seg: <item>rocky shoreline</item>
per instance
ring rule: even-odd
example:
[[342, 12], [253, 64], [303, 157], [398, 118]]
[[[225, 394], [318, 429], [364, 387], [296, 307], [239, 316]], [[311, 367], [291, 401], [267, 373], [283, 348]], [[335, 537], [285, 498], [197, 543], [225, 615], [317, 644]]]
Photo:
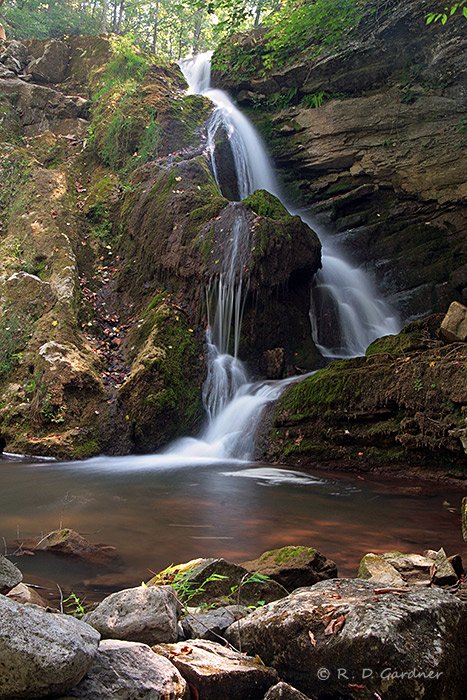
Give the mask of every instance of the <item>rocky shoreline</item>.
[[[75, 594], [60, 600], [57, 611], [22, 581], [22, 574], [7, 557], [0, 557], [0, 699], [53, 697], [92, 699], [118, 697], [124, 700], [143, 698], [182, 700], [281, 700], [435, 697], [448, 700], [464, 697], [467, 687], [462, 669], [467, 655], [465, 632], [467, 609], [463, 564], [459, 555], [447, 557], [443, 550], [414, 554], [390, 552], [380, 555], [369, 553], [362, 558], [357, 578], [339, 578], [336, 564], [311, 547], [291, 546], [263, 553], [258, 559], [238, 565], [223, 559], [199, 559], [167, 568], [142, 585], [110, 594], [88, 612]], [[64, 531], [48, 534], [52, 547], [61, 541], [62, 551], [73, 556], [73, 546], [87, 553], [78, 533]]]

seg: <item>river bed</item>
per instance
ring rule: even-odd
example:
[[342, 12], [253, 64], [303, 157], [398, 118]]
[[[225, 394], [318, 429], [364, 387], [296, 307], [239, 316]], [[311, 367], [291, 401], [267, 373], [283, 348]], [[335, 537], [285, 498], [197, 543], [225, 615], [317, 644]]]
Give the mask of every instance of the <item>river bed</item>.
[[107, 592], [138, 584], [168, 565], [198, 557], [220, 556], [239, 562], [254, 558], [267, 549], [296, 544], [313, 546], [337, 562], [340, 576], [355, 576], [360, 558], [364, 553], [394, 550], [413, 552], [444, 547], [448, 555], [467, 552], [460, 530], [460, 505], [463, 493], [449, 486], [382, 481], [340, 474], [306, 473], [235, 460], [219, 461], [193, 460], [189, 463], [167, 455], [102, 457], [77, 463], [1, 461], [0, 536], [10, 554], [17, 544], [62, 527], [75, 529], [94, 543], [100, 542], [116, 547], [120, 562], [111, 568], [84, 565], [70, 558], [41, 552], [11, 557], [24, 573], [25, 581], [43, 585], [56, 592], [56, 583], [65, 591], [84, 591], [89, 599], [99, 599]]

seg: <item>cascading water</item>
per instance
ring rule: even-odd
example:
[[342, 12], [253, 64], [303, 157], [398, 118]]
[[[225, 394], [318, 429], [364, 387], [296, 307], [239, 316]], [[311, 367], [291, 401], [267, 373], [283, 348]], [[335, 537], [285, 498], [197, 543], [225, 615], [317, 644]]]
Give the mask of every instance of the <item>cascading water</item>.
[[[267, 403], [278, 398], [284, 387], [297, 379], [249, 384], [246, 371], [238, 356], [242, 313], [248, 282], [242, 275], [242, 253], [248, 242], [249, 233], [246, 223], [239, 214], [227, 239], [221, 274], [208, 291], [208, 308], [211, 294], [216, 298], [214, 318], [209, 318], [208, 343], [208, 375], [202, 391], [209, 423], [201, 439], [185, 438], [176, 442], [167, 450], [167, 454], [190, 457], [250, 459], [253, 453], [255, 433], [262, 409]], [[398, 321], [388, 305], [379, 298], [370, 280], [364, 271], [352, 267], [339, 253], [335, 245], [321, 233], [323, 248], [323, 268], [314, 281], [310, 313], [313, 338], [323, 355], [331, 357], [350, 357], [362, 354], [375, 338], [399, 332]], [[225, 92], [210, 87], [210, 64], [212, 51], [181, 62], [181, 68], [188, 83], [190, 92], [208, 97], [216, 107], [208, 125], [208, 143], [214, 175], [219, 186], [215, 154], [216, 136], [220, 128], [227, 135], [233, 159], [240, 200], [258, 189], [265, 189], [279, 198], [292, 214], [298, 213], [284, 201], [271, 163], [262, 141], [254, 128]], [[316, 223], [308, 215], [300, 213], [302, 219], [316, 230]]]

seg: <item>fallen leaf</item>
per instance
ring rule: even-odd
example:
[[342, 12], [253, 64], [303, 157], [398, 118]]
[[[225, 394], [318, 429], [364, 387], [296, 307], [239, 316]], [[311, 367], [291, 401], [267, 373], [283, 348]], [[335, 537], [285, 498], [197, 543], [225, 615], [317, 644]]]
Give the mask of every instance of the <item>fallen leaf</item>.
[[332, 619], [327, 626], [324, 632], [325, 635], [328, 636], [336, 634], [341, 630], [345, 623], [345, 619], [346, 619], [344, 615], [341, 615], [336, 618]]
[[308, 633], [311, 643], [313, 647], [316, 647], [317, 643], [314, 634], [309, 629]]

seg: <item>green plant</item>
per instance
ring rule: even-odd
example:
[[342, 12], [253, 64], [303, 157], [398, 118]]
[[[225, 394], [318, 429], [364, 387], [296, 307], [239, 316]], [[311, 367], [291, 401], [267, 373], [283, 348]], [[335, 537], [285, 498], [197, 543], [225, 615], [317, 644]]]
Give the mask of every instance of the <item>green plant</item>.
[[324, 91], [320, 91], [320, 92], [307, 95], [306, 94], [302, 100], [302, 104], [306, 107], [316, 109], [322, 106], [322, 105], [329, 97], [328, 93]]
[[458, 10], [462, 10], [463, 17], [467, 19], [467, 0], [462, 0], [452, 3], [448, 3], [441, 9], [426, 14], [425, 19], [427, 25], [441, 21], [444, 26], [450, 17], [452, 17]]
[[414, 390], [418, 392], [420, 392], [423, 388], [423, 383], [421, 379], [419, 377], [414, 380]]
[[78, 597], [75, 593], [71, 592], [69, 596], [63, 600], [67, 613], [79, 619], [81, 619], [85, 615], [86, 611], [83, 600]]

